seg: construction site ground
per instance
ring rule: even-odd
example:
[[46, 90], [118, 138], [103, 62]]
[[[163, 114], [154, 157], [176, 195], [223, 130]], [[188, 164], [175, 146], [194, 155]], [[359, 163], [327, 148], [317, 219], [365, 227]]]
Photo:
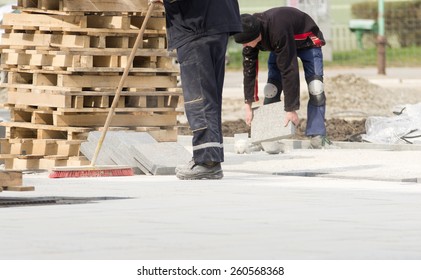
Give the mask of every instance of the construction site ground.
[[[235, 154], [233, 137], [225, 137], [224, 180], [181, 181], [174, 176], [146, 176], [50, 179], [47, 173], [24, 173], [24, 185], [35, 186], [35, 192], [0, 192], [0, 200], [11, 198], [66, 198], [72, 202], [53, 205], [6, 207], [0, 209], [0, 260], [250, 260], [421, 260], [421, 146], [407, 144], [391, 145], [354, 142], [335, 142], [340, 149], [318, 150], [305, 149], [308, 140], [285, 140], [285, 152], [274, 155], [260, 151], [247, 154]], [[354, 74], [388, 90], [421, 89], [420, 69], [388, 69], [387, 76], [379, 76], [374, 68], [360, 69], [326, 69], [326, 77]], [[241, 100], [241, 72], [227, 72], [224, 98]], [[191, 151], [191, 138], [187, 135], [179, 135], [179, 142]], [[362, 117], [354, 112], [347, 111], [349, 118]], [[238, 114], [242, 116], [242, 106]]]

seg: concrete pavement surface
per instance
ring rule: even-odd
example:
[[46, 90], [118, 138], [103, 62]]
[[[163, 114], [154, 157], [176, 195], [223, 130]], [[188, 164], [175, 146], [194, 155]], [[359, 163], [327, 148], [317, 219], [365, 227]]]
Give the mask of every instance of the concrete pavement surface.
[[[174, 176], [148, 176], [48, 179], [48, 173], [24, 174], [24, 185], [35, 185], [35, 192], [1, 192], [0, 197], [45, 197], [92, 198], [92, 202], [79, 204], [17, 207], [2, 208], [0, 212], [1, 242], [0, 259], [264, 259], [421, 259], [421, 253], [421, 167], [421, 150], [359, 149], [315, 150], [295, 149], [292, 143], [283, 154], [271, 155], [261, 151], [248, 154], [236, 154], [231, 151], [228, 138], [226, 160], [223, 165], [225, 176], [223, 180], [181, 181]], [[179, 142], [188, 144], [188, 137], [182, 137]]]
[[[0, 208], [0, 260], [6, 260], [121, 260], [267, 260], [271, 259], [298, 260], [421, 260], [421, 147], [417, 145], [376, 145], [356, 143], [335, 143], [342, 149], [324, 150], [307, 150], [305, 141], [284, 141], [285, 152], [273, 155], [260, 151], [247, 154], [234, 154], [233, 138], [225, 138], [226, 157], [223, 167], [225, 176], [223, 180], [181, 181], [174, 176], [147, 176], [49, 179], [46, 173], [24, 173], [24, 186], [35, 186], [34, 192], [0, 192], [0, 201], [9, 198], [67, 198], [67, 204], [9, 207]], [[190, 138], [179, 136], [179, 143], [190, 149]], [[71, 203], [78, 200], [89, 199], [83, 203]], [[229, 79], [228, 85], [236, 82]]]

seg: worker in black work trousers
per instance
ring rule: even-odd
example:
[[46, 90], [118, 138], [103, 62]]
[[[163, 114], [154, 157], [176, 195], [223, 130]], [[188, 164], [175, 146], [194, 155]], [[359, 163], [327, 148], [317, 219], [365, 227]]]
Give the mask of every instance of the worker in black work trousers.
[[163, 0], [166, 13], [167, 35], [170, 50], [176, 49], [178, 61], [180, 65], [182, 87], [183, 91], [185, 112], [193, 135], [192, 143], [193, 147], [193, 158], [188, 164], [176, 167], [176, 176], [180, 179], [192, 180], [197, 179], [222, 179], [223, 175], [221, 164], [224, 160], [223, 140], [221, 115], [222, 111], [222, 94], [225, 72], [225, 57], [229, 36], [242, 31], [238, 1], [233, 0]]

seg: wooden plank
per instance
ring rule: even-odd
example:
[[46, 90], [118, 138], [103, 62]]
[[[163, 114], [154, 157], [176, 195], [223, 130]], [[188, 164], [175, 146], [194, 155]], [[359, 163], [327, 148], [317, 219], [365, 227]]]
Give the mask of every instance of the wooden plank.
[[141, 12], [145, 12], [148, 8], [148, 4], [147, 0], [123, 0], [119, 1], [111, 0], [92, 0], [88, 1], [72, 0], [63, 0], [63, 11], [72, 11], [79, 12], [77, 11], [92, 12]]
[[90, 164], [90, 162], [87, 158], [83, 156], [78, 156], [80, 157], [67, 157], [69, 158], [61, 157], [46, 157], [39, 160], [38, 167], [41, 169], [46, 170], [50, 170], [55, 167], [60, 166], [85, 166]]
[[27, 27], [42, 27], [46, 28], [50, 27], [55, 28], [59, 27], [62, 28], [87, 28], [87, 16], [57, 15], [35, 14], [25, 14], [9, 13], [5, 13], [3, 19], [3, 24], [6, 25], [16, 26], [19, 25]]
[[34, 129], [49, 130], [54, 131], [75, 132], [88, 132], [92, 130], [88, 128], [78, 127], [58, 127], [49, 125], [33, 124], [29, 123], [9, 122], [2, 122], [2, 125], [6, 127], [14, 127], [21, 128]]
[[10, 142], [10, 150], [9, 154], [16, 155], [28, 154], [32, 154], [33, 146], [33, 144], [31, 140], [29, 139], [11, 139]]
[[90, 28], [98, 28], [119, 29], [130, 29], [130, 24], [131, 20], [127, 15], [125, 16], [114, 16], [94, 15], [88, 15], [87, 18], [87, 27]]
[[[32, 84], [32, 80], [28, 79], [29, 80], [21, 80], [17, 81], [13, 79], [11, 79], [10, 83], [4, 85], [9, 88], [9, 91], [14, 90], [16, 90], [22, 92], [46, 93], [53, 94], [57, 94], [57, 95], [66, 93], [67, 92], [78, 92], [82, 90], [82, 88], [71, 88], [52, 86], [38, 86], [32, 85]], [[14, 78], [13, 72], [9, 72], [9, 78]], [[23, 84], [25, 83], [31, 83], [31, 84]], [[15, 106], [17, 105], [16, 103]]]
[[18, 186], [22, 185], [22, 172], [16, 171], [1, 171], [0, 169], [0, 187], [4, 187], [3, 188], [7, 187]]
[[8, 170], [17, 170], [21, 171], [28, 170], [39, 170], [39, 159], [24, 159], [15, 158], [11, 159], [5, 159], [5, 169]]
[[[1, 138], [0, 141], [0, 150], [1, 154], [10, 154], [11, 144], [10, 146], [9, 139], [5, 138]], [[0, 122], [0, 127], [2, 123], [3, 122]]]
[[30, 170], [49, 170], [56, 166], [81, 166], [90, 164], [89, 160], [82, 156], [72, 157], [64, 157], [60, 156], [54, 157], [47, 157], [35, 159], [22, 159], [18, 158], [8, 159], [5, 160], [5, 164], [6, 172], [11, 172], [8, 170], [12, 170], [15, 172], [20, 172]]
[[90, 46], [90, 37], [86, 35], [77, 35], [55, 34], [43, 34], [9, 33], [2, 34], [1, 41], [2, 45], [11, 46], [24, 46], [28, 47], [33, 46], [45, 46], [64, 47], [71, 48], [69, 47], [78, 48], [86, 48]]
[[[142, 126], [174, 126], [177, 124], [177, 120], [176, 115], [139, 115], [117, 114], [113, 116], [111, 122], [111, 126], [133, 127]], [[54, 125], [63, 127], [70, 126], [74, 126], [93, 127], [95, 126], [100, 127], [104, 125], [107, 115], [101, 114], [86, 114], [82, 115], [54, 115]]]
[[[9, 87], [9, 91], [13, 89], [14, 90], [24, 93], [32, 92], [37, 93], [46, 93], [58, 95], [70, 96], [74, 97], [81, 96], [79, 97], [88, 96], [115, 96], [115, 89], [99, 89], [85, 90], [81, 91], [70, 88], [44, 87], [38, 87], [30, 85], [11, 84], [7, 87]], [[157, 90], [129, 88], [121, 92], [121, 96], [144, 96], [142, 97], [153, 96], [178, 97], [182, 96], [181, 88], [172, 88], [169, 90]], [[28, 106], [24, 106], [26, 110], [33, 110], [35, 109]], [[8, 104], [15, 107], [17, 106], [22, 107], [21, 104]]]
[[[120, 81], [121, 77], [119, 76], [110, 76], [82, 75], [63, 75], [59, 74], [57, 78], [57, 86], [62, 87], [117, 87]], [[144, 88], [164, 88], [175, 87], [177, 83], [177, 76], [129, 76], [126, 79], [125, 84], [127, 87]]]
[[[53, 74], [39, 73], [9, 72], [7, 87], [16, 87], [22, 85], [30, 85], [35, 86], [34, 89], [45, 89], [61, 91], [65, 91], [71, 89], [94, 88], [110, 88], [115, 89], [119, 84], [121, 77], [116, 73], [110, 73], [110, 75], [91, 75], [93, 74], [77, 75]], [[161, 75], [157, 76], [151, 73], [146, 73], [144, 74], [135, 76], [131, 75], [126, 78], [125, 87], [142, 89], [159, 88], [177, 88], [177, 75]], [[26, 88], [32, 88], [27, 86]]]
[[[143, 112], [158, 113], [162, 112], [163, 113], [178, 115], [182, 114], [184, 113], [180, 111], [176, 111], [176, 108], [116, 108], [115, 111], [117, 113], [141, 113]], [[78, 113], [93, 113], [97, 114], [101, 113], [105, 113], [105, 114], [109, 112], [109, 108], [57, 108], [57, 111], [54, 112], [54, 114], [60, 115]]]
[[[89, 74], [106, 73], [120, 73], [124, 71], [124, 67], [110, 67], [106, 66], [108, 67], [66, 67], [66, 70], [69, 72], [85, 73]], [[175, 74], [179, 74], [179, 70], [175, 68], [157, 68], [141, 67], [137, 68], [135, 67], [130, 69], [130, 73], [148, 73], [171, 74], [169, 75]]]
[[49, 155], [72, 156], [78, 156], [79, 152], [80, 144], [85, 140], [74, 140], [70, 141], [68, 140], [46, 139], [9, 139], [10, 149], [6, 154], [15, 155], [11, 158], [17, 157], [22, 159], [22, 155], [28, 155], [45, 156]]
[[12, 186], [8, 187], [4, 187], [3, 190], [8, 191], [19, 191], [17, 192], [26, 191], [33, 191], [35, 190], [34, 186]]
[[[67, 47], [63, 47], [58, 50], [50, 50], [46, 53], [53, 54], [60, 54], [67, 55], [71, 54], [76, 55], [87, 55], [91, 56], [100, 55], [108, 55], [129, 56], [132, 49], [130, 48], [115, 48], [117, 47], [104, 49], [92, 48], [77, 48], [69, 46]], [[135, 56], [146, 56], [144, 57], [152, 56], [175, 57], [175, 53], [160, 49], [150, 49], [144, 48], [136, 50]]]
[[[65, 27], [55, 28], [60, 30], [53, 30], [58, 31], [76, 33], [82, 33], [91, 36], [126, 36], [137, 37], [139, 30], [137, 29], [121, 29], [99, 28], [85, 28]], [[166, 30], [160, 30], [146, 29], [144, 32], [144, 39], [147, 39], [151, 37], [161, 36], [164, 37], [166, 36]]]
[[7, 98], [7, 102], [11, 104], [18, 104], [32, 106], [40, 106], [57, 107], [61, 107], [65, 108], [67, 107], [71, 107], [71, 97], [69, 96], [52, 94], [48, 93], [43, 93], [29, 92], [31, 93], [23, 92], [9, 91]]

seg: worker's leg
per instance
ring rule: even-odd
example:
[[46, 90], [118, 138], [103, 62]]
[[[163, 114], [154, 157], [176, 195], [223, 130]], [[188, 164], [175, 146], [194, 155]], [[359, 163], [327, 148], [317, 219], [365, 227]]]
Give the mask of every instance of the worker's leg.
[[309, 95], [309, 101], [307, 107], [307, 117], [306, 136], [312, 136], [318, 135], [325, 136], [326, 134], [325, 120], [326, 100], [324, 91], [323, 76], [323, 57], [321, 48], [312, 48], [308, 49], [300, 50], [297, 53], [303, 64], [306, 81], [308, 85]]
[[222, 102], [222, 91], [224, 79], [225, 61], [225, 56], [228, 38], [228, 34], [218, 34], [211, 36], [203, 37], [194, 41], [184, 45], [177, 50], [178, 59], [180, 63], [182, 87], [183, 91], [185, 111], [190, 127], [193, 133], [193, 159], [196, 164], [211, 163], [209, 162], [219, 163], [224, 161], [222, 126], [221, 120]]
[[277, 57], [275, 53], [271, 52], [269, 56], [268, 63], [268, 79], [264, 89], [264, 104], [268, 104], [280, 101], [281, 100], [282, 84], [281, 79], [281, 75], [276, 63], [276, 59]]

